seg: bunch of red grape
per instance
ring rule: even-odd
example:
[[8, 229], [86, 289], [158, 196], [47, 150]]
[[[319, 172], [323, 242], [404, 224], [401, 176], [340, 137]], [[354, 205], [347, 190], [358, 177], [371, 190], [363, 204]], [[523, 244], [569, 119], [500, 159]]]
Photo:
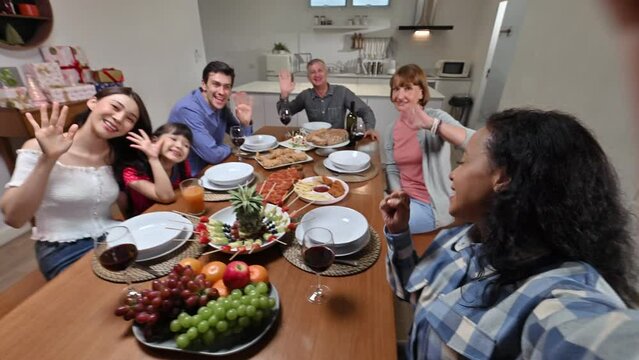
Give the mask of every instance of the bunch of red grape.
[[122, 305], [115, 310], [115, 316], [121, 316], [126, 320], [133, 320], [138, 324], [144, 326], [144, 332], [147, 339], [159, 333], [158, 329], [177, 317], [182, 311], [193, 312], [198, 308], [205, 305], [211, 300], [217, 299], [219, 295], [216, 289], [212, 288], [211, 282], [206, 280], [204, 274], [196, 275], [189, 265], [185, 267], [177, 264], [166, 278], [152, 281], [152, 289], [145, 289], [141, 291], [141, 295], [136, 297], [127, 297]]

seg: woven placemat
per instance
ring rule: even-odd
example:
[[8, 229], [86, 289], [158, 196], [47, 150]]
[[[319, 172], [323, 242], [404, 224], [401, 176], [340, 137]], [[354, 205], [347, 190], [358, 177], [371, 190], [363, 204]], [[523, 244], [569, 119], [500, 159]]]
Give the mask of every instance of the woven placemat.
[[318, 175], [322, 176], [332, 176], [349, 183], [353, 183], [367, 181], [375, 177], [379, 172], [379, 166], [373, 163], [371, 164], [370, 168], [363, 172], [355, 174], [348, 174], [336, 173], [328, 169], [324, 166], [323, 161], [316, 161], [313, 167], [314, 172]]
[[[373, 228], [369, 226], [369, 230], [371, 238], [369, 242], [362, 250], [355, 254], [339, 258], [343, 259], [356, 260], [359, 265], [355, 266], [333, 263], [329, 269], [321, 273], [322, 276], [330, 276], [335, 277], [353, 275], [364, 271], [373, 265], [379, 257], [381, 252], [381, 244], [379, 236]], [[295, 266], [309, 273], [315, 273], [304, 264], [301, 254], [301, 246], [294, 237], [287, 246], [284, 246], [283, 253], [285, 259]]]
[[[219, 191], [205, 190], [204, 200], [208, 202], [226, 201], [230, 199], [231, 195], [226, 191]], [[251, 183], [254, 184], [259, 183], [264, 181], [265, 177], [259, 173], [255, 173], [255, 180]]]
[[[166, 255], [159, 258], [143, 262], [140, 264], [134, 264], [128, 271], [131, 277], [131, 282], [142, 282], [152, 280], [169, 274], [173, 267], [183, 259], [189, 257], [197, 258], [203, 253], [203, 246], [196, 242], [188, 241], [174, 251]], [[98, 262], [95, 255], [92, 260], [92, 267], [95, 274], [99, 277], [105, 280], [118, 283], [126, 283], [125, 272], [113, 272], [106, 269]]]

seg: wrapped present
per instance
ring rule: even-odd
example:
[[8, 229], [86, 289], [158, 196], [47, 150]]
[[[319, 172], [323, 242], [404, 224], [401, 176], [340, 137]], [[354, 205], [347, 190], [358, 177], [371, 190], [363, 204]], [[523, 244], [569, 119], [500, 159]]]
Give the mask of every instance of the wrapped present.
[[123, 83], [119, 82], [98, 82], [94, 84], [96, 92], [100, 92], [102, 90], [106, 88], [115, 87], [120, 87], [124, 86]]
[[66, 84], [60, 68], [57, 63], [45, 62], [47, 63], [41, 63], [27, 64], [23, 65], [23, 71], [26, 76], [32, 76], [37, 82], [40, 87], [44, 88], [53, 86], [56, 87], [66, 86]]
[[104, 68], [93, 72], [93, 79], [98, 83], [102, 82], [103, 83], [109, 83], [111, 82], [116, 83], [120, 83], [124, 82], [124, 77], [122, 71], [117, 69], [111, 68]]
[[95, 86], [86, 84], [84, 85], [80, 85], [60, 87], [51, 87], [44, 89], [44, 91], [48, 99], [52, 102], [63, 102], [83, 100], [88, 99], [96, 94]]
[[15, 108], [21, 110], [34, 107], [34, 104], [30, 101], [26, 87], [0, 87], [0, 107]]
[[58, 63], [66, 81], [66, 85], [73, 85], [85, 83], [93, 83], [92, 73], [89, 67], [88, 59], [82, 49], [77, 46], [48, 46], [46, 47], [41, 47], [40, 51], [45, 61]]

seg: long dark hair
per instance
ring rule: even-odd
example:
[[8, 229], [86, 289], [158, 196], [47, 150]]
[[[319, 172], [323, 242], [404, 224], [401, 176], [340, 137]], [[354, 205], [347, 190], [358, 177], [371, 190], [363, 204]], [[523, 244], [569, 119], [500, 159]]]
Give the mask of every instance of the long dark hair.
[[[130, 148], [130, 142], [126, 139], [126, 135], [110, 139], [108, 141], [111, 151], [111, 155], [112, 165], [116, 179], [120, 179], [123, 170], [127, 164], [135, 162], [144, 155], [134, 149]], [[131, 131], [138, 133], [140, 129], [151, 134], [152, 128], [150, 118], [147, 110], [140, 96], [129, 87], [110, 87], [102, 90], [95, 95], [96, 99], [99, 100], [110, 95], [121, 94], [131, 97], [137, 105], [139, 110], [139, 114], [138, 119]], [[87, 120], [92, 110], [88, 109], [74, 117], [74, 123], [82, 126]], [[123, 184], [118, 180], [121, 189], [123, 189]]]
[[494, 195], [485, 221], [480, 258], [483, 265], [493, 267], [499, 275], [490, 293], [497, 294], [494, 290], [506, 285], [515, 283], [565, 261], [582, 261], [593, 266], [630, 305], [637, 305], [637, 294], [632, 286], [635, 276], [632, 264], [633, 244], [629, 231], [629, 212], [621, 203], [616, 173], [602, 149], [590, 132], [573, 116], [559, 112], [521, 109], [512, 109], [495, 114], [488, 119], [486, 127], [490, 134], [486, 146], [492, 166], [503, 169], [510, 180], [508, 187]]

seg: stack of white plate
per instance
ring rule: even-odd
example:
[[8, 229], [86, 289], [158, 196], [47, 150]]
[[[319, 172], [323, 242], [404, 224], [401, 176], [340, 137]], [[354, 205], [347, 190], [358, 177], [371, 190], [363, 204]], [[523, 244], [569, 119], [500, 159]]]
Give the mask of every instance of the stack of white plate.
[[251, 165], [241, 162], [227, 162], [229, 163], [224, 163], [213, 166], [206, 170], [202, 178], [204, 182], [203, 186], [208, 188], [211, 187], [218, 188], [223, 190], [228, 189], [232, 189], [242, 184], [250, 183], [254, 176], [254, 169]]
[[310, 133], [310, 132], [322, 129], [326, 129], [331, 128], [331, 124], [327, 122], [316, 121], [312, 122], [302, 123], [302, 129], [306, 130], [306, 132]]
[[330, 154], [325, 164], [329, 169], [341, 172], [352, 173], [361, 172], [369, 168], [371, 159], [369, 155], [361, 151], [346, 150], [342, 151], [337, 151]]
[[324, 206], [310, 211], [304, 215], [296, 230], [295, 235], [301, 245], [305, 230], [316, 227], [320, 227], [328, 229], [332, 232], [334, 244], [333, 249], [336, 256], [344, 256], [353, 254], [363, 249], [368, 243], [370, 239], [370, 235], [368, 223], [366, 219], [361, 213], [349, 208], [338, 206]]
[[121, 224], [129, 229], [136, 243], [138, 251], [137, 261], [145, 261], [157, 258], [170, 253], [180, 247], [191, 236], [193, 229], [193, 224], [188, 220], [181, 216], [171, 212], [154, 212], [144, 214], [128, 219]]
[[253, 152], [259, 152], [271, 149], [277, 146], [277, 140], [274, 136], [268, 135], [254, 135], [245, 138], [245, 141], [241, 148]]

